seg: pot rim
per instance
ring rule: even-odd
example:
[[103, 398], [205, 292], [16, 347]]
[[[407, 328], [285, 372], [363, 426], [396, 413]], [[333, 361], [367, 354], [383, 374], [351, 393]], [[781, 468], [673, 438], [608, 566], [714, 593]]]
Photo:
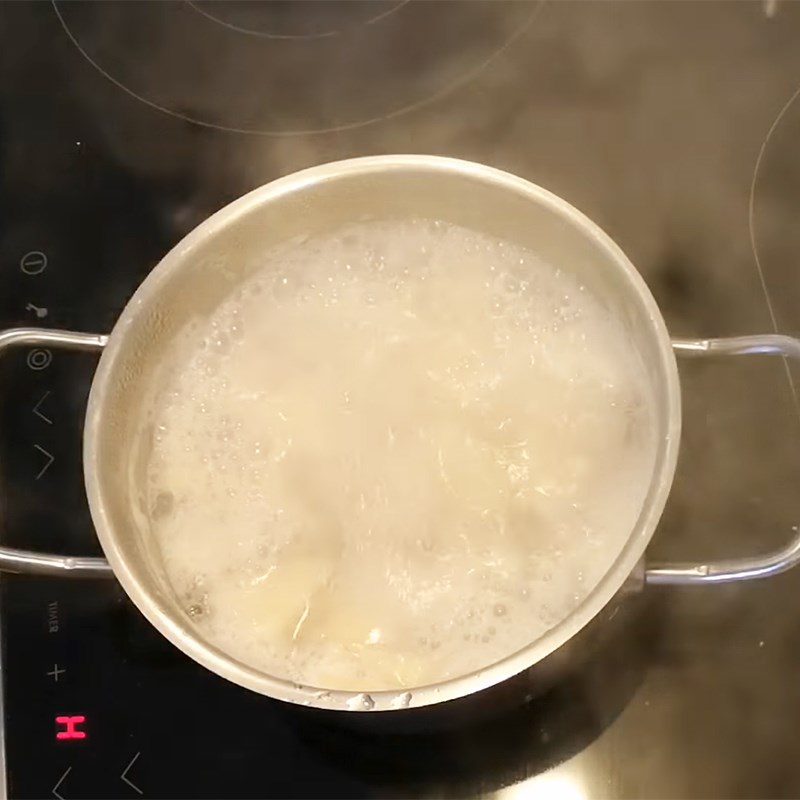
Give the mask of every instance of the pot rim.
[[[144, 279], [122, 311], [110, 335], [92, 382], [85, 420], [83, 453], [85, 480], [90, 510], [104, 554], [129, 597], [144, 615], [168, 640], [200, 664], [230, 681], [264, 695], [297, 704], [341, 711], [386, 711], [420, 707], [460, 698], [503, 682], [544, 659], [582, 629], [610, 601], [639, 563], [660, 519], [672, 483], [678, 455], [681, 423], [680, 389], [677, 368], [667, 328], [657, 304], [640, 274], [613, 240], [587, 216], [551, 192], [518, 176], [478, 163], [447, 157], [424, 155], [383, 155], [348, 159], [315, 166], [278, 179], [252, 191], [216, 212], [176, 244]], [[188, 619], [178, 619], [153, 593], [141, 584], [124, 558], [108, 517], [98, 474], [98, 442], [102, 432], [104, 403], [127, 330], [170, 275], [193, 254], [200, 244], [254, 208], [310, 186], [348, 176], [409, 170], [461, 175], [503, 188], [547, 207], [581, 230], [616, 263], [647, 313], [658, 342], [659, 370], [665, 376], [667, 420], [663, 437], [658, 444], [652, 479], [639, 517], [627, 541], [609, 570], [574, 611], [542, 636], [502, 660], [475, 672], [434, 684], [408, 689], [355, 692], [304, 686], [257, 671], [198, 638]]]

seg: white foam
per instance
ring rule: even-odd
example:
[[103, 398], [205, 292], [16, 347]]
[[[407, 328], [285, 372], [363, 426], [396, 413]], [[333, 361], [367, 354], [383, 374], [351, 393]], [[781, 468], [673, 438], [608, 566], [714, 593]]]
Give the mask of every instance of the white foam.
[[174, 366], [170, 383], [157, 398], [148, 473], [147, 509], [174, 589], [192, 618], [209, 639], [242, 661], [271, 674], [315, 686], [369, 691], [426, 684], [485, 667], [535, 639], [573, 610], [613, 562], [638, 515], [649, 480], [655, 447], [646, 374], [620, 323], [569, 275], [515, 246], [440, 222], [369, 222], [266, 254], [261, 269], [192, 334], [202, 342]]

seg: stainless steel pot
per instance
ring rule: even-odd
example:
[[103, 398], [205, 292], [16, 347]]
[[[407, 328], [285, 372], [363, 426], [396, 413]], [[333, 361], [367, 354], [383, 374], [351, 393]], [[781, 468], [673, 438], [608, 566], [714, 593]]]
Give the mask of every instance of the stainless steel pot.
[[[0, 548], [0, 570], [74, 577], [115, 576], [146, 618], [177, 647], [220, 676], [264, 695], [318, 708], [358, 711], [383, 711], [425, 706], [468, 696], [520, 675], [537, 676], [562, 663], [589, 622], [608, 613], [610, 601], [637, 584], [710, 584], [770, 576], [793, 566], [800, 558], [800, 535], [781, 550], [756, 557], [708, 563], [648, 564], [644, 553], [661, 515], [673, 479], [681, 429], [680, 388], [674, 353], [692, 357], [757, 354], [800, 358], [800, 340], [777, 335], [704, 340], [670, 340], [662, 316], [643, 280], [618, 246], [583, 214], [551, 193], [518, 177], [475, 163], [430, 156], [379, 156], [332, 163], [302, 171], [257, 189], [213, 215], [173, 248], [138, 288], [109, 335], [17, 328], [0, 333], [0, 349], [27, 345], [103, 351], [91, 388], [84, 430], [84, 470], [89, 506], [106, 559], [71, 557]], [[167, 342], [192, 319], [205, 316], [244, 278], [258, 267], [262, 251], [292, 237], [331, 230], [356, 219], [410, 217], [439, 218], [518, 243], [573, 271], [623, 321], [647, 368], [655, 399], [660, 442], [647, 496], [637, 523], [611, 569], [575, 611], [538, 640], [496, 664], [469, 675], [401, 693], [384, 691], [362, 694], [304, 687], [261, 673], [228, 656], [202, 637], [175, 599], [129, 488], [131, 471], [141, 468], [132, 445], [144, 421], [141, 412]]]

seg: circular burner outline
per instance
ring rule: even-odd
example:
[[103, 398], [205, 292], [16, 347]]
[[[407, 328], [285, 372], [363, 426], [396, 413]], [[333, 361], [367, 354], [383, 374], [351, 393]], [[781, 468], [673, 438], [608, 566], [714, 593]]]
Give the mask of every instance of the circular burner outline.
[[758, 178], [770, 140], [789, 110], [800, 95], [800, 86], [798, 86], [784, 104], [770, 126], [758, 152], [755, 168], [753, 170], [753, 178], [750, 184], [750, 195], [747, 206], [747, 223], [750, 230], [750, 244], [764, 291], [773, 325], [778, 329], [772, 309], [761, 263], [761, 259], [758, 253], [758, 244], [756, 240], [755, 212], [756, 198], [756, 187], [758, 183]]
[[751, 248], [759, 276], [766, 299], [769, 312], [774, 329], [777, 331], [777, 322], [767, 288], [765, 277], [758, 249], [755, 227], [755, 197], [760, 171], [770, 140], [786, 114], [800, 95], [800, 86], [798, 86], [785, 103], [773, 121], [761, 145], [756, 161], [750, 187], [748, 206], [748, 222]]
[[[343, 30], [334, 30], [313, 34], [278, 34], [250, 29], [227, 22], [202, 8], [196, 0], [184, 0], [195, 12], [218, 24], [235, 32], [267, 39], [288, 40], [309, 40], [327, 38], [342, 35]], [[357, 24], [354, 28], [369, 26], [378, 22], [399, 10], [412, 0], [397, 0], [394, 6], [369, 19]]]
[[347, 131], [396, 118], [434, 103], [472, 81], [526, 32], [545, 4], [546, 0], [537, 0], [536, 4], [525, 22], [505, 40], [502, 45], [488, 56], [485, 60], [468, 71], [457, 80], [426, 98], [414, 102], [382, 115], [363, 120], [330, 127], [276, 131], [267, 129], [247, 128], [220, 125], [212, 123], [178, 112], [144, 97], [131, 90], [101, 67], [84, 49], [65, 21], [58, 7], [57, 0], [51, 0], [51, 5], [65, 33], [81, 55], [92, 67], [111, 83], [131, 97], [156, 110], [173, 117], [206, 128], [231, 133], [272, 137], [305, 136]]
[[[758, 249], [755, 225], [755, 197], [761, 168], [770, 140], [783, 119], [800, 95], [799, 85], [784, 104], [770, 126], [759, 150], [754, 169], [750, 187], [748, 203], [748, 225], [751, 249], [773, 330], [777, 334], [779, 330], [777, 318], [767, 284], [766, 278]], [[800, 394], [787, 358], [784, 356], [782, 360], [795, 410], [800, 418]]]

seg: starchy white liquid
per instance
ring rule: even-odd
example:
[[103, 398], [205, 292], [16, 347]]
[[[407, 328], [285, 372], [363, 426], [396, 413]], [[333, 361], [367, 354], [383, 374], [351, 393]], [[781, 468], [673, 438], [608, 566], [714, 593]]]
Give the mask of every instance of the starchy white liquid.
[[566, 616], [595, 585], [619, 553], [642, 507], [656, 449], [646, 373], [620, 322], [569, 274], [569, 265], [550, 266], [529, 251], [443, 222], [366, 222], [266, 253], [261, 268], [190, 335], [197, 343], [170, 367], [171, 379], [152, 407], [153, 435], [147, 470], [147, 512], [172, 586], [202, 634], [237, 659], [273, 675], [328, 689], [374, 690], [419, 686], [485, 667], [528, 644]]

